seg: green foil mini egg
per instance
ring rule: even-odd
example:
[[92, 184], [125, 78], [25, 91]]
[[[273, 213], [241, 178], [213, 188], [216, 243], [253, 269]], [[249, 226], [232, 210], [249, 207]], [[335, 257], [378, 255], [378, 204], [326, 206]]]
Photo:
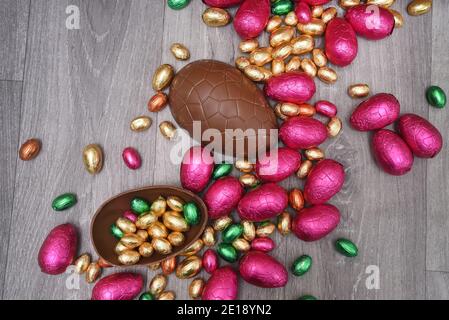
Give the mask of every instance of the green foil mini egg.
[[235, 240], [239, 238], [243, 233], [244, 229], [242, 225], [240, 224], [233, 224], [228, 227], [223, 231], [222, 238], [223, 242], [227, 243], [231, 243]]
[[134, 198], [131, 202], [131, 210], [135, 213], [139, 215], [141, 215], [150, 211], [151, 207], [149, 202], [144, 199], [140, 198]]
[[447, 102], [447, 98], [445, 93], [443, 89], [437, 86], [432, 86], [427, 89], [426, 96], [428, 103], [433, 106], [437, 108], [443, 108], [445, 107]]
[[123, 238], [124, 234], [122, 230], [114, 224], [113, 224], [110, 229], [111, 233], [116, 239], [121, 240]]
[[226, 261], [232, 263], [236, 262], [238, 258], [238, 253], [236, 249], [230, 244], [226, 243], [222, 243], [218, 246], [218, 250], [217, 251], [220, 257]]
[[281, 16], [286, 15], [290, 12], [294, 10], [294, 5], [292, 1], [290, 0], [278, 0], [273, 3], [272, 4], [272, 14]]
[[187, 203], [184, 207], [183, 211], [184, 215], [184, 218], [189, 225], [198, 225], [201, 219], [201, 215], [200, 211], [196, 205], [195, 203]]
[[220, 164], [215, 166], [215, 169], [212, 176], [214, 180], [218, 180], [218, 179], [222, 178], [231, 174], [233, 170], [233, 165], [229, 164]]
[[57, 197], [57, 198], [53, 200], [52, 204], [52, 208], [56, 211], [63, 211], [71, 208], [77, 203], [77, 199], [75, 194], [70, 193], [66, 193]]
[[295, 260], [295, 261], [292, 266], [292, 273], [296, 276], [302, 276], [307, 273], [310, 269], [312, 265], [312, 259], [309, 255], [304, 255]]
[[335, 245], [337, 250], [342, 254], [348, 257], [356, 257], [358, 254], [358, 249], [356, 245], [351, 241], [347, 239], [340, 239], [336, 241]]
[[176, 10], [180, 10], [186, 7], [190, 2], [190, 0], [168, 0], [168, 6], [172, 9]]

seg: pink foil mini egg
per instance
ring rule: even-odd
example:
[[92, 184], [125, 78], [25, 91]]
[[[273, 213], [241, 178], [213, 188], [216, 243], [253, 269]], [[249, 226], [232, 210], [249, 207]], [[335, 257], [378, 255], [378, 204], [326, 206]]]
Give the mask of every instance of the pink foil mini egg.
[[136, 223], [138, 219], [138, 216], [131, 211], [129, 210], [123, 213], [123, 217], [133, 222], [134, 223]]
[[239, 271], [242, 278], [247, 282], [253, 285], [264, 288], [277, 288], [284, 287], [288, 281], [288, 273], [285, 267], [278, 261], [276, 259], [265, 253], [260, 251], [251, 251], [241, 258], [239, 265]]
[[203, 2], [207, 5], [211, 7], [222, 8], [227, 8], [238, 5], [244, 1], [242, 0], [203, 0]]
[[204, 289], [202, 296], [202, 300], [236, 300], [238, 296], [238, 280], [237, 273], [229, 266], [227, 266], [216, 270], [207, 282]]
[[264, 88], [265, 94], [271, 99], [283, 102], [288, 102], [298, 104], [304, 103], [310, 100], [314, 95], [316, 91], [316, 86], [314, 80], [304, 72], [292, 71], [293, 72], [284, 73], [280, 75], [272, 77], [268, 80]]
[[187, 189], [195, 193], [202, 192], [207, 186], [211, 178], [214, 168], [214, 160], [209, 150], [205, 148], [199, 147], [192, 147], [185, 155], [183, 161], [181, 165], [180, 174], [180, 178], [183, 188]]
[[270, 238], [266, 237], [267, 238], [258, 238], [254, 239], [251, 243], [251, 249], [253, 250], [265, 252], [267, 253], [272, 251], [274, 250], [276, 246], [274, 241]]
[[205, 271], [210, 274], [214, 273], [218, 268], [219, 264], [218, 256], [217, 255], [214, 249], [209, 249], [204, 252], [202, 260], [202, 264]]
[[140, 168], [142, 164], [142, 161], [140, 155], [136, 149], [129, 147], [124, 150], [122, 156], [125, 164], [128, 168], [132, 170], [136, 170]]
[[279, 135], [282, 142], [288, 147], [295, 150], [302, 149], [307, 149], [318, 146], [324, 142], [328, 136], [327, 130], [323, 123], [315, 119], [308, 117], [291, 117], [282, 124]]
[[338, 112], [336, 105], [330, 102], [325, 100], [321, 100], [321, 101], [316, 102], [315, 106], [316, 112], [327, 117], [332, 118], [336, 116]]
[[306, 24], [312, 21], [312, 13], [310, 7], [307, 3], [303, 2], [299, 2], [296, 4], [295, 13], [298, 19], [298, 22], [302, 24]]

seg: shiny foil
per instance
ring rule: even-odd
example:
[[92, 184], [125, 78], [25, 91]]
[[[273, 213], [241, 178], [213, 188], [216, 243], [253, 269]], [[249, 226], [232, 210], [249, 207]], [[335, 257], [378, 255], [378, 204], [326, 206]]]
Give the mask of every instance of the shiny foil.
[[393, 14], [387, 9], [376, 6], [376, 10], [372, 9], [371, 5], [358, 5], [347, 10], [345, 17], [347, 21], [351, 24], [356, 33], [361, 36], [371, 40], [380, 40], [390, 36], [393, 32], [395, 25], [395, 20]]
[[142, 164], [142, 161], [140, 155], [136, 149], [132, 148], [126, 148], [123, 152], [123, 159], [127, 167], [131, 169], [132, 170], [136, 170], [140, 168]]
[[219, 266], [218, 256], [217, 255], [214, 249], [209, 249], [204, 252], [202, 259], [202, 264], [204, 269], [207, 273], [211, 274], [215, 272]]
[[251, 243], [251, 249], [254, 250], [263, 252], [267, 253], [272, 251], [274, 250], [276, 246], [274, 241], [270, 238], [266, 237], [267, 238], [258, 238], [254, 239]]
[[138, 294], [142, 291], [143, 285], [143, 277], [140, 275], [132, 273], [117, 273], [106, 277], [102, 279], [97, 283], [93, 289], [92, 294], [92, 300], [131, 300], [138, 296]]
[[316, 91], [316, 86], [314, 80], [306, 74], [302, 72], [289, 72], [272, 78], [267, 82], [264, 89], [266, 96], [274, 100], [299, 104], [309, 101], [314, 95]]
[[355, 31], [349, 23], [344, 18], [334, 18], [327, 25], [325, 36], [325, 50], [327, 57], [332, 64], [343, 67], [351, 64], [357, 56], [358, 52], [358, 43]]
[[244, 256], [240, 261], [239, 266], [239, 271], [242, 278], [247, 282], [253, 285], [264, 288], [275, 288], [284, 287], [288, 281], [288, 273], [285, 267], [277, 260], [265, 253], [258, 251], [251, 251]]
[[301, 210], [294, 219], [292, 223], [292, 232], [300, 239], [308, 242], [320, 240], [329, 234], [337, 227], [340, 222], [340, 211], [335, 207], [328, 204], [323, 204], [314, 206]]
[[210, 218], [215, 219], [229, 215], [232, 211], [237, 205], [243, 195], [244, 190], [240, 183], [236, 178], [232, 177], [226, 177], [216, 181], [206, 192], [203, 197], [203, 199], [208, 209]]
[[234, 18], [234, 27], [239, 36], [243, 39], [246, 40], [258, 37], [264, 30], [267, 24], [270, 17], [271, 7], [270, 0], [245, 0], [239, 8]]
[[203, 2], [207, 5], [211, 7], [226, 8], [227, 8], [238, 5], [244, 1], [242, 0], [203, 0]]
[[238, 296], [238, 279], [237, 274], [231, 267], [227, 266], [216, 270], [212, 275], [206, 284], [203, 292], [202, 299], [205, 300], [236, 300]]
[[283, 123], [280, 129], [279, 137], [284, 144], [288, 147], [295, 150], [302, 149], [307, 149], [318, 146], [326, 140], [328, 136], [326, 125], [315, 119], [307, 117], [292, 117]]
[[286, 179], [297, 171], [301, 163], [301, 154], [298, 152], [291, 149], [285, 148], [281, 148], [272, 151], [264, 157], [259, 158], [256, 164], [256, 172], [258, 177], [264, 182], [280, 182]]

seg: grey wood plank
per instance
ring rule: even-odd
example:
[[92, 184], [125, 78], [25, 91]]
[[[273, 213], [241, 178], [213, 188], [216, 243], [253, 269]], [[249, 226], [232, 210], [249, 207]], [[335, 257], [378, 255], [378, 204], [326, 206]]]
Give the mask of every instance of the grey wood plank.
[[426, 274], [427, 288], [426, 299], [431, 300], [449, 300], [449, 273], [443, 272], [435, 272], [428, 271]]
[[[11, 226], [11, 242], [5, 289], [5, 299], [89, 299], [92, 286], [87, 285], [81, 278], [79, 290], [68, 290], [65, 285], [68, 275], [50, 277], [41, 273], [36, 260], [39, 246], [50, 229], [62, 223], [72, 222], [80, 229], [80, 251], [93, 253], [89, 233], [90, 222], [96, 209], [106, 200], [119, 192], [153, 183], [155, 126], [147, 133], [137, 134], [130, 131], [129, 124], [134, 117], [147, 113], [146, 104], [151, 86], [149, 76], [159, 59], [163, 16], [155, 13], [163, 12], [163, 4], [144, 1], [74, 1], [81, 11], [81, 30], [69, 32], [61, 22], [66, 19], [64, 2], [54, 0], [32, 2], [29, 46], [25, 80], [27, 84], [24, 91], [21, 137], [36, 136], [43, 140], [43, 150], [39, 158], [30, 164], [19, 164], [16, 177], [16, 200], [14, 204], [14, 220]], [[105, 167], [100, 175], [92, 177], [84, 170], [81, 155], [83, 148], [89, 143], [97, 143], [103, 146], [105, 154]], [[78, 196], [78, 205], [72, 210], [59, 214], [52, 212], [50, 205], [53, 197], [64, 192], [75, 192]], [[122, 162], [121, 153], [126, 146], [134, 146], [139, 150], [144, 160], [143, 169], [132, 173]], [[135, 269], [146, 275], [146, 268]], [[107, 274], [118, 270], [111, 269], [103, 274]]]
[[0, 80], [22, 80], [25, 61], [25, 56], [28, 22], [30, 0], [5, 0], [0, 2], [0, 41], [2, 45], [0, 49]]
[[[447, 169], [449, 166], [449, 151], [447, 141], [447, 133], [449, 128], [448, 119], [447, 108], [442, 110], [429, 107], [429, 119], [442, 133], [445, 140], [445, 145], [441, 153], [434, 159], [427, 161], [427, 270], [449, 271], [449, 236], [447, 231], [449, 227], [449, 217], [446, 210], [449, 206], [449, 200], [447, 196], [449, 193], [449, 176]], [[436, 1], [432, 12], [433, 16], [432, 51], [432, 75], [431, 82], [427, 82], [425, 87], [421, 88], [421, 93], [423, 97], [426, 87], [434, 84], [440, 86], [449, 94], [449, 75], [447, 71], [447, 66], [449, 62], [449, 58], [447, 54], [449, 37], [445, 23], [446, 19], [445, 14], [449, 9], [449, 3], [446, 1]], [[422, 106], [423, 110], [427, 108], [427, 103], [423, 101]]]
[[9, 234], [9, 229], [11, 221], [14, 192], [14, 186], [18, 146], [21, 103], [21, 99], [22, 83], [14, 81], [0, 81], [0, 139], [1, 143], [0, 164], [0, 175], [2, 179], [0, 198], [0, 210], [1, 214], [0, 219], [1, 226], [0, 233], [0, 241], [3, 244], [0, 249], [0, 296], [3, 297], [4, 285], [8, 252]]

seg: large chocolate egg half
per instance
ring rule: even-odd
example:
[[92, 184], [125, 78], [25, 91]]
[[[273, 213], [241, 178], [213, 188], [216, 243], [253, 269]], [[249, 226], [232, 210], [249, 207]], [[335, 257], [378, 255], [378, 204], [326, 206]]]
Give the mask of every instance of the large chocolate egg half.
[[[188, 65], [178, 72], [172, 83], [169, 96], [169, 100], [172, 113], [179, 126], [186, 130], [193, 138], [204, 146], [209, 145], [213, 140], [216, 147], [216, 139], [221, 139], [222, 151], [214, 149], [220, 153], [238, 157], [255, 157], [258, 144], [267, 147], [265, 151], [278, 141], [270, 142], [270, 130], [278, 128], [275, 114], [267, 102], [261, 90], [237, 69], [227, 64], [212, 60], [199, 60]], [[200, 137], [194, 130], [194, 123], [202, 125], [199, 131]], [[207, 132], [206, 129], [216, 129]], [[238, 135], [236, 129], [241, 131]], [[241, 134], [247, 132], [246, 136]], [[238, 143], [241, 147], [237, 148]]]

